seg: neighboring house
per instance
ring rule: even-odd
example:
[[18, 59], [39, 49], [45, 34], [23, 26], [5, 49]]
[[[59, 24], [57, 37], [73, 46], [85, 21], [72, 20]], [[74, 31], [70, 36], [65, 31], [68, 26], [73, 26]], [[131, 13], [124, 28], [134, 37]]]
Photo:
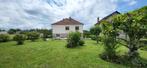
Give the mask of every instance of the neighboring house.
[[121, 14], [120, 12], [116, 11], [112, 13], [100, 20], [99, 19], [98, 17], [97, 19], [97, 23], [94, 25], [98, 25], [97, 24], [101, 23], [101, 21], [106, 21], [111, 22], [113, 16], [115, 16]]
[[[113, 17], [117, 15], [122, 14], [120, 12], [116, 11], [112, 13], [100, 20], [99, 19], [98, 17], [97, 19], [97, 23], [94, 25], [97, 25], [101, 23], [103, 21], [107, 21], [111, 23]], [[119, 37], [122, 38], [126, 38], [125, 34], [122, 30], [119, 34]]]
[[79, 22], [75, 20], [70, 17], [68, 18], [66, 18], [62, 20], [52, 24], [52, 30], [53, 38], [60, 38], [58, 39], [62, 38], [66, 38], [69, 32], [76, 32], [77, 31], [81, 33], [82, 35], [83, 33], [83, 26], [84, 24]]

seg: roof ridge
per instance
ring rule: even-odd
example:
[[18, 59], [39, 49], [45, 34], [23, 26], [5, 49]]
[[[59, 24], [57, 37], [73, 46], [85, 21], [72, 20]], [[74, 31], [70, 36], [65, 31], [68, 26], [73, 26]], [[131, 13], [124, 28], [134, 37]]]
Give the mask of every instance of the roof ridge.
[[115, 13], [120, 14], [122, 14], [120, 12], [116, 11], [115, 11], [110, 14], [106, 16], [100, 20], [98, 20], [100, 21], [95, 24], [100, 24], [98, 23], [114, 15]]
[[52, 24], [53, 25], [83, 25], [83, 23], [81, 23], [78, 21], [70, 17], [68, 18], [63, 18], [62, 20], [58, 21], [57, 22]]

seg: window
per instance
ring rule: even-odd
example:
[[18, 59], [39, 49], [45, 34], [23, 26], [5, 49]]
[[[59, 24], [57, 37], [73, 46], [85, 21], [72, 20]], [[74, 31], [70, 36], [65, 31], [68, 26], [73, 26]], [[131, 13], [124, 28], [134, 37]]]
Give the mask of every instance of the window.
[[56, 37], [60, 37], [60, 34], [56, 34]]
[[75, 30], [79, 30], [79, 26], [77, 26], [76, 25]]
[[67, 26], [66, 25], [65, 30], [69, 30], [69, 26]]

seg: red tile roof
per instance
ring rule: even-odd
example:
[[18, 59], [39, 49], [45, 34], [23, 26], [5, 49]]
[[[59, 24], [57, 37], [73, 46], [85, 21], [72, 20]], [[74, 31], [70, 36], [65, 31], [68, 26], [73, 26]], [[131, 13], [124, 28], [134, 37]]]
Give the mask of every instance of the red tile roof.
[[53, 25], [84, 25], [84, 24], [79, 22], [75, 20], [70, 17], [68, 18], [66, 18], [62, 20], [52, 24]]

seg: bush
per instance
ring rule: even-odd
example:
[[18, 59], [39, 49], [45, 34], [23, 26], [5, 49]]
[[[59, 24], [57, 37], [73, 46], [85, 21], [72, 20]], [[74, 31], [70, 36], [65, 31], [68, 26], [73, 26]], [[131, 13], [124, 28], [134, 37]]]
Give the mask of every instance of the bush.
[[80, 46], [82, 46], [86, 43], [82, 40], [80, 40], [79, 43]]
[[100, 34], [102, 31], [100, 26], [98, 25], [95, 26], [91, 28], [90, 29], [90, 33], [95, 36], [95, 39], [98, 44], [99, 40], [98, 38]]
[[76, 47], [84, 44], [82, 40], [81, 42], [81, 34], [78, 32], [72, 32], [70, 33], [69, 34], [67, 40], [67, 47], [70, 48]]
[[0, 42], [6, 42], [10, 40], [10, 39], [9, 35], [5, 34], [0, 34]]
[[94, 35], [90, 35], [91, 40], [95, 40], [94, 41], [96, 40], [96, 36]]
[[8, 32], [10, 34], [16, 34], [17, 32], [21, 32], [21, 30], [19, 29], [9, 29]]
[[95, 40], [93, 41], [98, 40], [100, 43], [102, 41], [103, 37], [99, 36], [97, 37], [94, 35], [90, 35], [91, 40]]
[[90, 38], [90, 31], [86, 30], [83, 30], [83, 37], [86, 38]]
[[115, 43], [113, 38], [106, 38], [104, 41], [104, 51], [101, 55], [101, 57], [106, 59], [107, 60], [112, 60], [116, 59], [117, 55], [116, 54], [116, 50], [118, 47], [119, 46], [115, 44], [117, 43]]
[[119, 40], [116, 39], [116, 34], [115, 36], [116, 32], [117, 31], [108, 31], [104, 33], [106, 34], [105, 35], [103, 39], [104, 48], [104, 52], [100, 55], [102, 59], [112, 62], [113, 60], [114, 62], [116, 58], [117, 59], [118, 56], [117, 55], [116, 49], [119, 47], [118, 42], [115, 42]]
[[39, 40], [39, 36], [40, 34], [36, 32], [31, 32], [27, 33], [27, 39], [33, 41], [37, 40], [38, 38]]
[[17, 45], [21, 45], [24, 44], [25, 39], [26, 41], [26, 36], [22, 34], [19, 34], [15, 35], [13, 39], [15, 39], [13, 40], [17, 42]]
[[47, 41], [47, 38], [51, 38], [50, 32], [47, 30], [42, 30], [42, 37], [44, 41]]

